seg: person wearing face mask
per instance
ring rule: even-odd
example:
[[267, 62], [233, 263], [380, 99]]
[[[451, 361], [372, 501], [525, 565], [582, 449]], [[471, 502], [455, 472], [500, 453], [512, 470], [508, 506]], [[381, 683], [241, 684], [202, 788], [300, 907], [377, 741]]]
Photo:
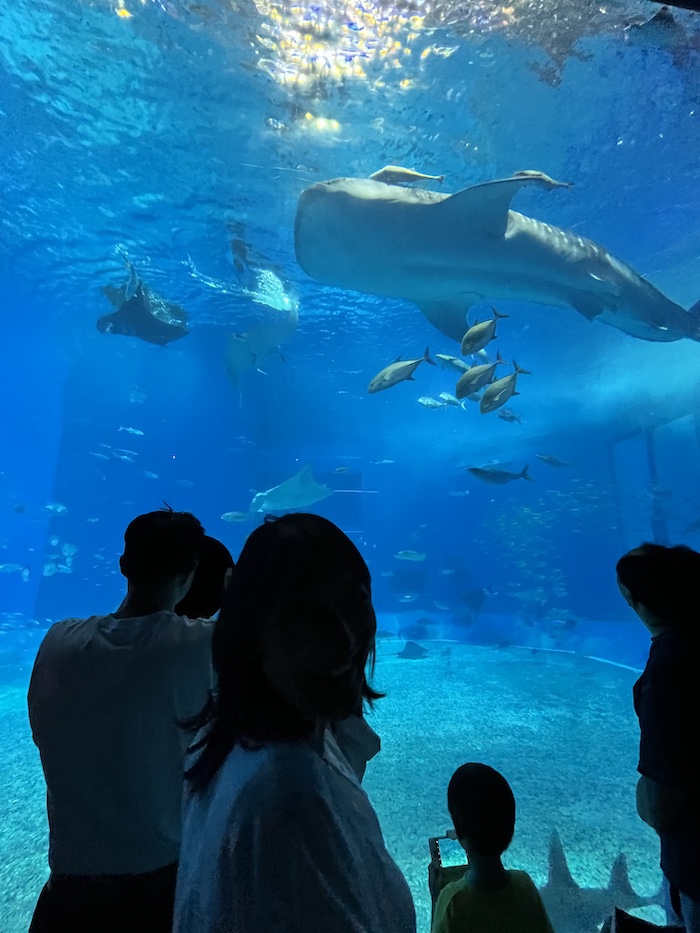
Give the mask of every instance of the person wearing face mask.
[[335, 741], [332, 728], [381, 696], [369, 686], [365, 671], [372, 668], [376, 625], [367, 566], [355, 546], [332, 522], [311, 514], [292, 514], [267, 520], [249, 536], [232, 574], [211, 642], [217, 687], [198, 718], [182, 725], [200, 730], [190, 752], [186, 774], [183, 837], [177, 882], [174, 933], [415, 933], [415, 913], [408, 885], [385, 847], [377, 817], [353, 769]]

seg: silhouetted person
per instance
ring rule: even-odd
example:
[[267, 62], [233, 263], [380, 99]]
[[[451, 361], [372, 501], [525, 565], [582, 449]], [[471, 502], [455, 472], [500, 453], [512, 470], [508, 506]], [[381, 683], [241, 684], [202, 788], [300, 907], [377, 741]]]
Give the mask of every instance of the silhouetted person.
[[177, 723], [199, 710], [211, 691], [211, 622], [180, 617], [174, 611], [191, 586], [204, 540], [204, 530], [194, 515], [163, 510], [138, 516], [126, 529], [120, 567], [128, 582], [127, 594], [117, 612], [55, 623], [47, 632], [34, 663], [28, 698], [32, 734], [40, 753], [47, 785], [50, 877], [39, 898], [29, 933], [171, 933], [177, 860], [180, 846], [184, 759], [188, 738]]
[[637, 786], [637, 810], [640, 818], [654, 829], [660, 837], [661, 865], [669, 896], [668, 914], [671, 923], [681, 919], [688, 933], [700, 933], [700, 795], [698, 789], [700, 770], [700, 622], [698, 616], [698, 594], [700, 586], [700, 554], [685, 546], [669, 547], [646, 543], [623, 556], [616, 566], [619, 590], [653, 637], [645, 671], [634, 686], [634, 704], [640, 726], [639, 780]]
[[183, 840], [177, 886], [174, 933], [414, 933], [414, 909], [408, 886], [386, 850], [374, 810], [328, 727], [356, 713], [364, 697], [369, 703], [381, 696], [369, 687], [364, 668], [373, 662], [376, 625], [367, 566], [353, 543], [332, 523], [315, 515], [291, 514], [278, 519], [269, 518], [249, 536], [234, 569], [214, 631], [213, 662], [217, 680], [216, 694], [197, 720], [203, 730], [193, 747], [186, 778]]
[[194, 619], [201, 618], [212, 619], [220, 609], [223, 601], [226, 579], [235, 564], [233, 558], [224, 544], [216, 539], [207, 535], [204, 538], [199, 561], [190, 587], [187, 593], [175, 608], [176, 614]]
[[511, 788], [500, 773], [485, 764], [467, 762], [455, 771], [448, 786], [448, 807], [458, 840], [468, 855], [468, 867], [462, 879], [447, 884], [440, 893], [435, 906], [432, 933], [554, 933], [539, 893], [530, 876], [525, 871], [504, 869], [502, 858], [514, 835], [516, 806]]

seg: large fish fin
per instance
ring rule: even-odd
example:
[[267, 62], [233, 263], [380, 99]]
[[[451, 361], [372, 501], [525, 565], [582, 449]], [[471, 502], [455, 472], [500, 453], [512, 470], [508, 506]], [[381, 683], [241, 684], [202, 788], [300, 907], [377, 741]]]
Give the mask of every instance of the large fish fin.
[[298, 473], [294, 478], [298, 479], [300, 484], [312, 484], [315, 482], [313, 478], [312, 472], [312, 468], [311, 464], [306, 464]]
[[481, 296], [473, 294], [465, 294], [454, 298], [419, 304], [420, 309], [429, 322], [444, 335], [460, 344], [465, 333], [467, 312], [473, 304], [481, 300]]
[[543, 186], [547, 188], [570, 187], [569, 184], [557, 182], [545, 174], [534, 171], [516, 172], [512, 177], [479, 184], [463, 190], [437, 203], [434, 209], [449, 214], [453, 221], [461, 226], [467, 221], [471, 227], [478, 226], [483, 232], [496, 237], [502, 237], [506, 231], [508, 220], [508, 212], [513, 198], [523, 187], [534, 184]]
[[[579, 890], [578, 886], [573, 878], [569, 869], [560, 836], [555, 828], [550, 838], [547, 886], [559, 891], [570, 890]], [[527, 470], [527, 466], [523, 470], [523, 476]]]
[[634, 890], [629, 879], [626, 858], [623, 853], [619, 853], [612, 867], [608, 891], [614, 901], [617, 905], [626, 909], [634, 908], [648, 905], [651, 899], [640, 895]]
[[113, 306], [118, 310], [125, 301], [126, 286], [116, 287], [108, 285], [102, 287], [102, 292]]
[[593, 321], [601, 314], [604, 309], [603, 305], [593, 296], [586, 296], [582, 294], [575, 298], [571, 303], [573, 308], [582, 315], [589, 321]]

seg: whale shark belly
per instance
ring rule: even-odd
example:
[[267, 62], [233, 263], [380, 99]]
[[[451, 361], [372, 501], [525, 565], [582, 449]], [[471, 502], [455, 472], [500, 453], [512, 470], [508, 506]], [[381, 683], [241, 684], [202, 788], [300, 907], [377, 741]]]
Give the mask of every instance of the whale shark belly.
[[[577, 310], [589, 320], [598, 320], [632, 335], [654, 341], [667, 341], [690, 337], [697, 339], [698, 321], [601, 246], [587, 239], [509, 209], [504, 233], [497, 235], [467, 211], [447, 216], [442, 206], [451, 197], [431, 192], [394, 193], [368, 180], [342, 180], [314, 185], [301, 194], [296, 220], [295, 241], [297, 260], [306, 273], [322, 284], [388, 297], [406, 299], [418, 304], [437, 327], [455, 339], [464, 325], [467, 308], [481, 300], [517, 300]], [[428, 310], [437, 304], [452, 304], [453, 312], [441, 307], [437, 317]]]

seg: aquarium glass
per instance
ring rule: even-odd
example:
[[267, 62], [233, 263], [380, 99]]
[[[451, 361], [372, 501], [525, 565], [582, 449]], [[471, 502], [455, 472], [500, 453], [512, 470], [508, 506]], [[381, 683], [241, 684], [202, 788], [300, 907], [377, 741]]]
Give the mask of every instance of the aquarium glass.
[[[388, 694], [368, 717], [384, 745], [363, 781], [388, 844], [414, 891], [420, 933], [429, 931], [428, 840], [449, 828], [445, 791], [452, 771], [464, 761], [486, 761], [508, 777], [519, 805], [516, 836], [505, 860], [546, 886], [552, 834], [557, 831], [580, 894], [579, 907], [557, 916], [557, 933], [593, 931], [612, 902], [609, 871], [622, 850], [642, 913], [660, 922], [658, 839], [635, 813], [638, 732], [631, 689], [645, 663], [650, 636], [617, 592], [615, 562], [640, 541], [700, 545], [698, 389], [700, 294], [700, 14], [638, 0], [318, 0], [0, 0], [0, 294], [2, 421], [0, 456], [0, 707], [3, 789], [0, 799], [0, 930], [24, 932], [48, 871], [45, 784], [27, 720], [26, 691], [37, 647], [52, 622], [114, 610], [125, 592], [118, 561], [128, 521], [165, 503], [194, 513], [235, 555], [265, 514], [300, 509], [325, 515], [349, 534], [369, 564], [378, 619], [376, 686]], [[460, 863], [459, 849], [447, 842], [444, 861]]]

